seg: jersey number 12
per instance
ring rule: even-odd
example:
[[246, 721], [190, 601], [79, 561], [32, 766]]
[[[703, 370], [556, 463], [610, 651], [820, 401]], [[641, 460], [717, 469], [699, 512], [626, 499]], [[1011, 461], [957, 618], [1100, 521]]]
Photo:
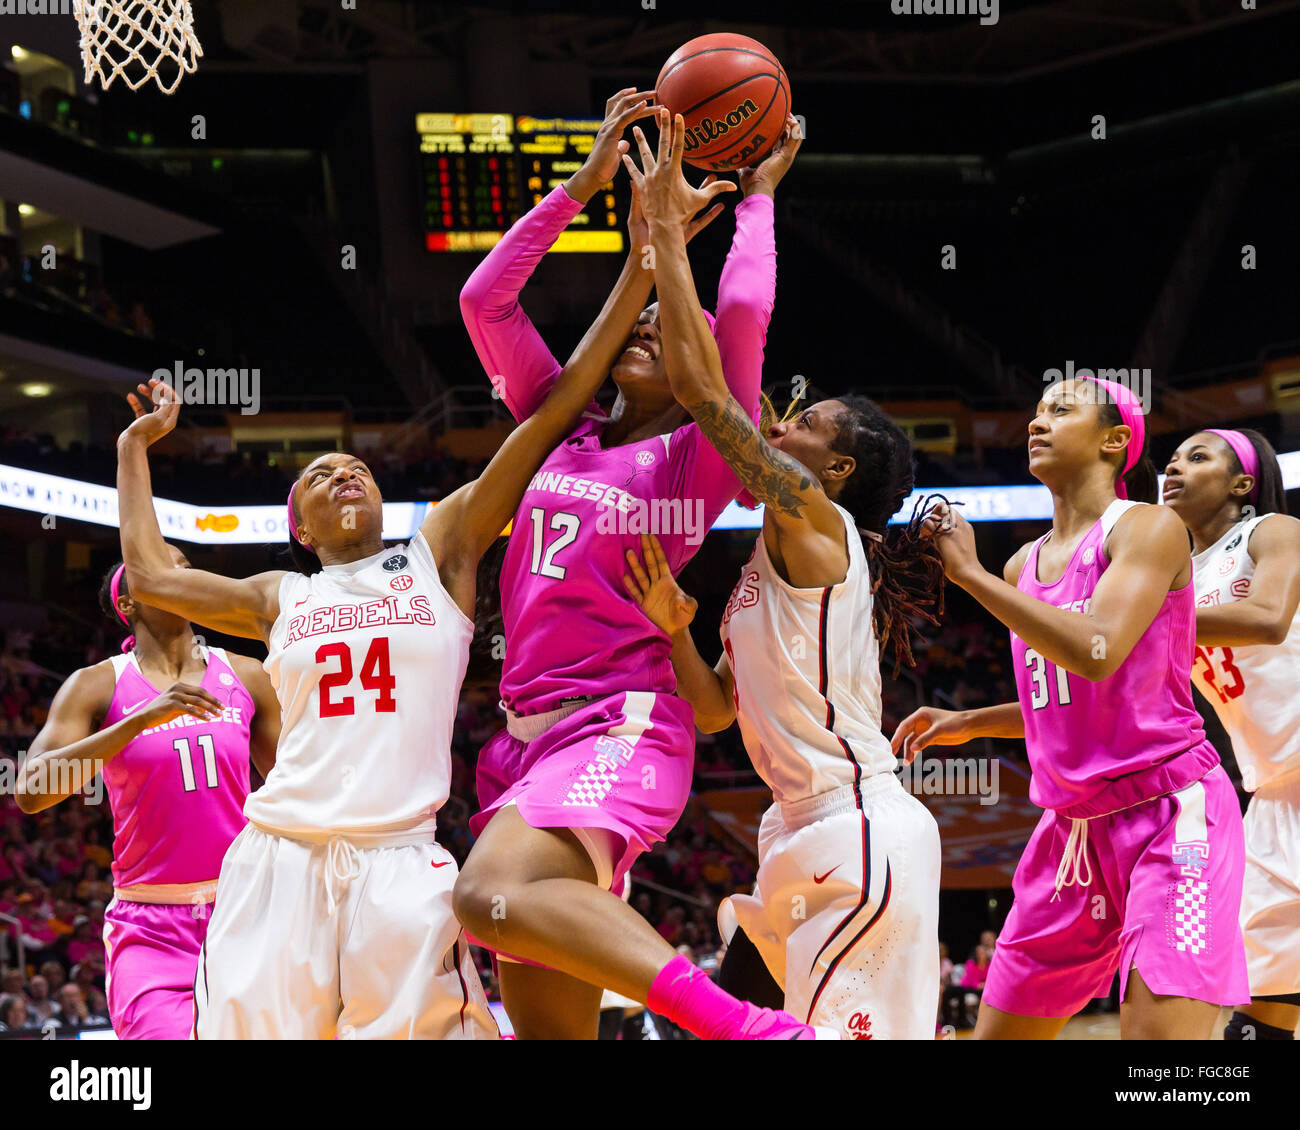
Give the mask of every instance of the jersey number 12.
[[530, 573], [554, 579], [565, 579], [566, 567], [554, 564], [554, 559], [557, 553], [574, 542], [578, 537], [580, 522], [579, 516], [565, 512], [557, 512], [550, 517], [550, 529], [561, 534], [544, 547], [544, 527], [545, 511], [539, 507], [533, 507], [530, 513], [533, 532]]

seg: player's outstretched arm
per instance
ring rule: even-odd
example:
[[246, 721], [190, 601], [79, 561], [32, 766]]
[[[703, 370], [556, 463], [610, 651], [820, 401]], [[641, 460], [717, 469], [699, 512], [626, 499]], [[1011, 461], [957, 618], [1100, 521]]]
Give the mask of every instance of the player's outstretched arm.
[[240, 580], [201, 570], [175, 568], [166, 547], [154, 511], [147, 447], [175, 428], [180, 406], [171, 387], [155, 379], [128, 397], [137, 418], [119, 437], [117, 484], [122, 547], [129, 590], [134, 599], [218, 631], [265, 641], [278, 614], [278, 590], [285, 571], [273, 571]]
[[[591, 151], [579, 171], [516, 222], [473, 272], [459, 295], [462, 315], [474, 348], [495, 389], [516, 420], [523, 421], [537, 410], [562, 368], [519, 303], [519, 295], [540, 261], [589, 199], [617, 173], [619, 156], [628, 144], [620, 139], [628, 124], [653, 112], [647, 103], [654, 91], [640, 92], [628, 87], [607, 101], [606, 114]], [[649, 293], [651, 280], [636, 272], [636, 285], [644, 287], [641, 304]], [[625, 273], [641, 259], [634, 238]], [[631, 330], [630, 323], [624, 333], [624, 341]]]
[[710, 666], [699, 653], [689, 628], [698, 607], [697, 601], [682, 590], [673, 577], [662, 545], [654, 535], [641, 534], [643, 563], [631, 549], [626, 554], [629, 571], [622, 576], [625, 589], [652, 623], [672, 639], [671, 659], [677, 681], [677, 694], [693, 707], [696, 728], [706, 733], [718, 732], [730, 726], [735, 718], [734, 677], [726, 653], [722, 655], [716, 666]]
[[115, 682], [111, 665], [108, 661], [75, 672], [54, 696], [46, 723], [29, 748], [16, 782], [15, 797], [22, 812], [37, 813], [81, 792], [124, 747], [144, 730], [185, 713], [204, 719], [219, 716], [223, 704], [203, 688], [177, 683], [144, 707], [104, 729], [97, 729], [111, 703]]
[[724, 377], [733, 396], [751, 416], [757, 412], [762, 376], [766, 336], [775, 305], [777, 258], [774, 227], [776, 190], [791, 166], [802, 144], [802, 133], [797, 121], [789, 115], [783, 133], [772, 153], [757, 167], [740, 170], [739, 179], [744, 198], [735, 208], [736, 232], [718, 283], [718, 297], [713, 335], [718, 345]]
[[1014, 739], [1024, 739], [1023, 715], [1018, 701], [974, 710], [950, 711], [932, 707], [923, 707], [913, 712], [899, 724], [891, 740], [893, 753], [909, 765], [920, 751], [930, 745], [960, 745], [982, 737]]
[[1196, 611], [1196, 638], [1199, 645], [1226, 647], [1256, 645], [1276, 645], [1284, 642], [1292, 626], [1300, 598], [1300, 521], [1288, 515], [1274, 514], [1259, 523], [1253, 532], [1247, 548], [1256, 565], [1248, 596], [1231, 603], [1198, 607]]
[[690, 413], [708, 439], [755, 498], [769, 508], [778, 526], [787, 532], [803, 520], [842, 543], [842, 520], [815, 477], [798, 461], [776, 449], [761, 436], [749, 414], [733, 396], [724, 375], [718, 346], [703, 316], [681, 233], [681, 217], [702, 207], [704, 190], [693, 189], [681, 175], [681, 155], [684, 148], [684, 128], [679, 115], [674, 129], [661, 122], [659, 159], [655, 159], [640, 131], [636, 131], [644, 173], [626, 156], [624, 160], [642, 197], [656, 254], [656, 270], [665, 364], [674, 395]]
[[1165, 507], [1138, 506], [1121, 517], [1107, 541], [1111, 563], [1098, 582], [1086, 613], [1055, 608], [984, 570], [978, 559], [972, 527], [956, 510], [941, 503], [925, 521], [943, 555], [946, 577], [970, 593], [993, 615], [1046, 660], [1096, 683], [1115, 673], [1153, 621], [1177, 578], [1191, 568], [1186, 531], [1180, 520]]

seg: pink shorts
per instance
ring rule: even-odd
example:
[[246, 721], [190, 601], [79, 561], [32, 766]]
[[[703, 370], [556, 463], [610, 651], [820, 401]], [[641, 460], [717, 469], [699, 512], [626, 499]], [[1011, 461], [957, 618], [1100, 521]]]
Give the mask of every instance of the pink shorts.
[[[690, 792], [694, 755], [694, 715], [688, 703], [673, 695], [650, 692], [624, 692], [593, 701], [555, 723], [538, 737], [526, 743], [501, 730], [480, 752], [477, 767], [477, 788], [481, 811], [470, 819], [471, 830], [477, 836], [495, 812], [512, 802], [532, 828], [572, 828], [592, 851], [596, 835], [608, 848], [592, 852], [601, 886], [618, 892], [635, 858], [665, 837], [681, 816]], [[609, 855], [607, 875], [596, 856]]]
[[1136, 968], [1151, 992], [1234, 1007], [1250, 1000], [1243, 938], [1238, 919], [1244, 875], [1244, 837], [1239, 803], [1226, 772], [1219, 765], [1197, 782], [1177, 792], [1086, 822], [1086, 858], [1092, 882], [1063, 886], [1054, 900], [1058, 871], [1071, 831], [1071, 821], [1049, 810], [1042, 816], [1015, 871], [1014, 903], [996, 945], [982, 999], [999, 1010], [1022, 1016], [1063, 1017], [1073, 1015], [1094, 997], [1105, 996], [1118, 970], [1123, 1001], [1130, 969]]
[[113, 1029], [120, 1039], [190, 1039], [193, 1022], [193, 990], [200, 948], [206, 936], [212, 908], [209, 904], [158, 905], [138, 903], [116, 898], [105, 909], [106, 992]]

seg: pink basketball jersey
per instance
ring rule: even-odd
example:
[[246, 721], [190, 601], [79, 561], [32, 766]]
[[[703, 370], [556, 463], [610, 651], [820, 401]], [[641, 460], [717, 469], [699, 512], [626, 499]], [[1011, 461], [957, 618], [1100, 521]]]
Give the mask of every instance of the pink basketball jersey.
[[[226, 849], [247, 823], [242, 809], [249, 790], [250, 725], [256, 707], [221, 649], [206, 648], [207, 667], [200, 686], [225, 705], [221, 717], [209, 722], [186, 714], [141, 732], [102, 770], [114, 821], [113, 882], [119, 888], [141, 884], [174, 885], [216, 881]], [[162, 691], [145, 680], [133, 653], [112, 657], [116, 678], [115, 691], [102, 727], [109, 727], [157, 698]]]
[[601, 447], [599, 424], [587, 419], [550, 455], [530, 483], [514, 519], [501, 576], [503, 620], [508, 643], [501, 684], [502, 701], [515, 712], [532, 714], [554, 709], [566, 698], [582, 695], [602, 696], [629, 690], [674, 691], [670, 639], [650, 623], [622, 586], [628, 548], [641, 555], [640, 533], [656, 533], [675, 575], [689, 562], [715, 520], [739, 490], [740, 483], [693, 422], [666, 434], [608, 449]]
[[[1168, 592], [1154, 620], [1114, 675], [1095, 683], [1050, 663], [1012, 632], [1012, 653], [1032, 775], [1030, 798], [1036, 804], [1070, 818], [1087, 818], [1117, 811], [1178, 790], [1198, 780], [1220, 763], [1193, 703], [1190, 678], [1195, 636], [1195, 595], [1190, 581], [1184, 588]], [[1036, 541], [1020, 574], [1017, 589], [1056, 607], [1086, 613], [1097, 584], [1109, 563], [1104, 551], [1105, 540], [1121, 516], [1138, 502], [1115, 500], [1077, 546], [1062, 578], [1052, 585], [1038, 582], [1038, 554], [1045, 537]]]

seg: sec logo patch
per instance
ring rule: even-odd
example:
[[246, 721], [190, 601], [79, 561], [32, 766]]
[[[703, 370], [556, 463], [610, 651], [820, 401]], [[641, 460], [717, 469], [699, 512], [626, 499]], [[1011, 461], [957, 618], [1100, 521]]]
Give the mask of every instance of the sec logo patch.
[[404, 574], [393, 578], [390, 582], [390, 586], [394, 591], [403, 592], [411, 588], [414, 583], [413, 578], [408, 574]]
[[644, 467], [652, 464], [656, 458], [653, 451], [643, 450], [637, 453], [636, 458], [637, 464]]
[[1234, 557], [1229, 557], [1220, 563], [1218, 570], [1221, 575], [1226, 575], [1234, 569], [1235, 561]]

